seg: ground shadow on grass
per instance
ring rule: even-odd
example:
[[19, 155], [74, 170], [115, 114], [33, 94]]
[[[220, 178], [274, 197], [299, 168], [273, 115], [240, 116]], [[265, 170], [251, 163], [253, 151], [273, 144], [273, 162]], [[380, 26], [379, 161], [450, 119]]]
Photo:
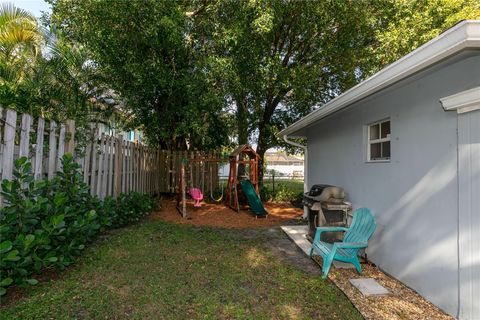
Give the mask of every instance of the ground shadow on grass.
[[232, 230], [176, 225], [158, 221], [147, 221], [139, 225], [128, 228], [91, 247], [72, 269], [60, 279], [34, 287], [29, 295], [22, 300], [3, 309], [1, 319], [63, 319], [67, 318], [88, 319], [280, 319], [361, 319], [360, 315], [347, 298], [331, 283], [320, 278], [313, 262], [303, 256], [278, 228], [265, 228]]
[[285, 234], [279, 227], [273, 227], [269, 228], [256, 228], [229, 230], [219, 229], [218, 232], [224, 233], [236, 238], [253, 240], [257, 239], [261, 239], [262, 244], [266, 246], [270, 251], [284, 263], [301, 271], [314, 275], [321, 275], [321, 270], [316, 263], [304, 254]]

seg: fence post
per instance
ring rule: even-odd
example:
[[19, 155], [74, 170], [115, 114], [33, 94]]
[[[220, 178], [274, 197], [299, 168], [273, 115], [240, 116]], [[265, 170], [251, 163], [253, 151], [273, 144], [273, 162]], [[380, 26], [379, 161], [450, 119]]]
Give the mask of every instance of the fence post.
[[179, 185], [180, 183], [179, 188], [181, 188], [182, 189], [178, 192], [182, 194], [182, 216], [185, 220], [187, 218], [186, 203], [186, 188], [187, 186], [185, 184], [185, 166], [186, 160], [182, 159], [181, 163], [180, 174], [181, 175]]
[[58, 144], [57, 155], [57, 164], [56, 171], [60, 171], [63, 169], [61, 161], [63, 156], [65, 153], [65, 126], [64, 124], [60, 124], [60, 128]]
[[11, 180], [12, 178], [13, 167], [14, 151], [14, 145], [16, 126], [17, 115], [16, 111], [7, 108], [6, 119], [4, 129], [4, 138], [3, 161], [2, 180]]
[[113, 169], [114, 161], [114, 146], [115, 140], [113, 136], [109, 136], [109, 153], [108, 178], [108, 182], [107, 195], [109, 196], [113, 196], [113, 177], [114, 167]]
[[126, 173], [127, 167], [127, 154], [126, 145], [127, 147], [126, 141], [124, 144], [123, 137], [122, 135], [122, 143], [121, 147], [122, 153], [122, 160], [121, 158], [122, 164], [122, 172], [121, 179], [122, 183], [121, 184], [121, 188], [122, 192], [126, 193], [129, 190], [125, 189], [127, 188], [126, 182], [127, 183]]
[[49, 144], [48, 163], [48, 179], [51, 180], [54, 176], [56, 164], [56, 122], [52, 120], [51, 122], [50, 120], [49, 135]]
[[104, 179], [103, 175], [105, 168], [104, 170], [105, 141], [105, 135], [103, 132], [100, 137], [99, 147], [98, 162], [97, 176], [96, 183], [96, 193], [99, 198], [102, 198], [102, 182]]
[[121, 135], [117, 135], [115, 143], [115, 160], [114, 181], [114, 196], [116, 197], [121, 193], [122, 183], [121, 179], [122, 177], [122, 152], [123, 136]]
[[275, 194], [275, 170], [273, 170], [272, 173], [272, 193]]
[[45, 133], [44, 131], [45, 121], [41, 116], [38, 120], [37, 127], [37, 134], [35, 150], [35, 155], [34, 174], [35, 180], [38, 180], [42, 178], [43, 164], [43, 149], [44, 137]]
[[66, 137], [64, 151], [65, 153], [69, 153], [73, 156], [75, 145], [74, 141], [75, 127], [75, 121], [73, 120], [67, 120], [65, 126], [66, 124]]
[[27, 114], [23, 114], [22, 117], [21, 127], [20, 140], [20, 144], [19, 157], [25, 157], [29, 158], [30, 135], [32, 119], [32, 116], [31, 116]]

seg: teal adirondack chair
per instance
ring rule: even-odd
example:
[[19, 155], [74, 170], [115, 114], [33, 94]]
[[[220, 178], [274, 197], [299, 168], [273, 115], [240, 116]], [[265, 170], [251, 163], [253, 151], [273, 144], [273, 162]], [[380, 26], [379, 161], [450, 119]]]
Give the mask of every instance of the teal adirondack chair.
[[[310, 258], [315, 254], [319, 255], [323, 258], [322, 277], [326, 278], [329, 272], [333, 260], [337, 260], [354, 264], [358, 273], [361, 274], [361, 266], [357, 256], [359, 249], [366, 248], [369, 239], [375, 231], [376, 225], [375, 219], [370, 210], [366, 208], [359, 208], [354, 212], [352, 222], [350, 228], [340, 227], [317, 227], [310, 254]], [[343, 242], [337, 242], [332, 244], [320, 240], [322, 232], [331, 232], [340, 231], [345, 232]]]

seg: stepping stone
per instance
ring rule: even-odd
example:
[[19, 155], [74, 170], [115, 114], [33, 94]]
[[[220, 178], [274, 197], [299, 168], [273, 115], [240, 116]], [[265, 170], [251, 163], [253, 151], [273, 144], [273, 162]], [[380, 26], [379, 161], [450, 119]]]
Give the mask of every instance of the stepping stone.
[[386, 288], [380, 285], [377, 281], [372, 278], [360, 278], [356, 279], [350, 279], [349, 282], [355, 287], [365, 296], [382, 296], [389, 295], [390, 293]]

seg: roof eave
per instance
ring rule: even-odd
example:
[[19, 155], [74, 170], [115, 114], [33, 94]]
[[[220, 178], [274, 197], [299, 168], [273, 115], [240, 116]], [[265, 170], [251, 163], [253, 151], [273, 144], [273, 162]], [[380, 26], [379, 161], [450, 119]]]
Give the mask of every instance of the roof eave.
[[[279, 132], [278, 136], [289, 136], [294, 137], [294, 133], [327, 116], [377, 92], [428, 67], [461, 51], [468, 48], [480, 48], [480, 20], [467, 20], [458, 24], [385, 68], [345, 92], [283, 130]], [[296, 137], [304, 137], [303, 133], [302, 135]]]

